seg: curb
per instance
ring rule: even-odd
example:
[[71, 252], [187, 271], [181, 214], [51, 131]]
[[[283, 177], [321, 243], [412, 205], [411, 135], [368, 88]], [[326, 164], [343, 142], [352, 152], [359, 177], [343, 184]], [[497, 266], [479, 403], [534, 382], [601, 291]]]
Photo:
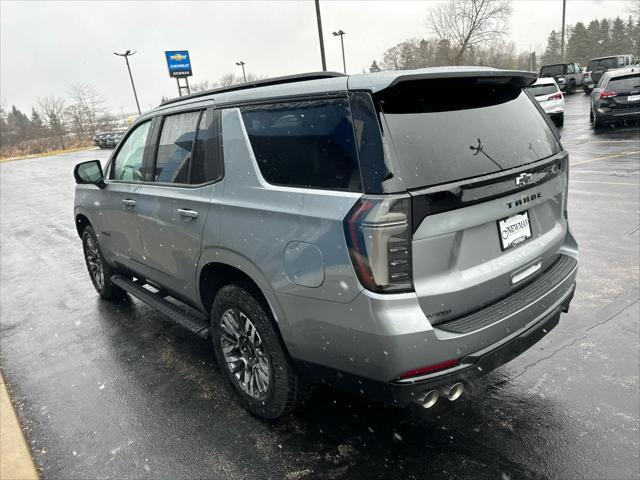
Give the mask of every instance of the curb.
[[2, 374], [0, 373], [0, 480], [37, 480], [39, 477], [18, 420], [17, 416], [10, 399]]

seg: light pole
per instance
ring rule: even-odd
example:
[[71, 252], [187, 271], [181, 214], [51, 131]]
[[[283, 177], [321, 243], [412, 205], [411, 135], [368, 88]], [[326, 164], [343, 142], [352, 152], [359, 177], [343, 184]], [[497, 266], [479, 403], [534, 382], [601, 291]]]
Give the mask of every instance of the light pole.
[[561, 44], [561, 61], [565, 62], [564, 58], [565, 46], [565, 24], [566, 4], [566, 0], [563, 0], [562, 22]]
[[141, 111], [136, 91], [134, 82], [129, 64], [128, 57], [134, 55], [136, 51], [131, 52], [131, 50], [127, 50], [122, 54], [114, 52], [114, 55], [124, 57], [126, 62], [126, 64], [130, 78], [136, 103], [139, 114], [141, 116]]
[[322, 66], [323, 71], [327, 71], [324, 47], [321, 16], [319, 0], [315, 0], [316, 15], [317, 19], [318, 31], [320, 47]]
[[333, 32], [334, 37], [335, 36], [339, 36], [341, 41], [342, 54], [343, 64], [343, 68], [345, 75], [346, 73], [346, 64], [344, 48], [344, 44], [343, 37], [346, 33], [342, 30], [338, 30], [337, 32]]
[[237, 64], [235, 65], [243, 67], [242, 68], [242, 71], [245, 84], [247, 81], [245, 71], [245, 66], [244, 68], [245, 63], [244, 61], [240, 61], [235, 63]]

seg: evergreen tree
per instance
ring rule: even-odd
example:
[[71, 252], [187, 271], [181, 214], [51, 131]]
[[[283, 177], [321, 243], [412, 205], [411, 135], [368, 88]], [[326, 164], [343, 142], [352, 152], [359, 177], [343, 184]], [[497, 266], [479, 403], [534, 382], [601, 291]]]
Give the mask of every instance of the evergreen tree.
[[632, 39], [627, 36], [625, 22], [620, 17], [616, 17], [613, 22], [611, 28], [611, 32], [610, 49], [613, 54], [622, 54], [631, 53], [633, 49]]
[[434, 66], [444, 66], [452, 64], [451, 57], [452, 53], [452, 49], [449, 40], [443, 39], [438, 41], [435, 52]]
[[634, 54], [637, 60], [640, 60], [640, 18], [635, 20], [630, 16], [626, 24], [626, 36], [628, 37], [630, 44], [630, 52], [623, 52], [626, 53], [630, 53]]
[[369, 72], [374, 73], [372, 72], [377, 72], [381, 71], [381, 70], [376, 61], [374, 59], [369, 69]]
[[611, 29], [611, 22], [605, 18], [600, 21], [599, 37], [597, 39], [598, 46], [597, 49], [597, 56], [604, 56], [609, 55], [616, 52], [612, 52], [611, 47], [611, 37], [610, 33]]
[[542, 64], [551, 64], [560, 63], [561, 61], [560, 45], [561, 41], [560, 34], [553, 29], [549, 36], [547, 41], [547, 45], [544, 53], [542, 57]]
[[587, 27], [588, 47], [588, 58], [593, 58], [599, 56], [599, 45], [598, 40], [600, 36], [600, 23], [597, 19], [591, 21]]
[[13, 134], [15, 143], [23, 141], [29, 138], [30, 122], [27, 116], [15, 106], [12, 106], [12, 110], [8, 113], [7, 118], [8, 130]]
[[46, 128], [42, 119], [40, 115], [33, 107], [30, 120], [30, 124], [31, 136], [33, 138], [40, 138], [45, 136], [46, 132]]
[[584, 67], [590, 58], [589, 43], [589, 37], [586, 28], [582, 22], [577, 22], [573, 28], [567, 42], [566, 53], [566, 60], [569, 62], [580, 62]]

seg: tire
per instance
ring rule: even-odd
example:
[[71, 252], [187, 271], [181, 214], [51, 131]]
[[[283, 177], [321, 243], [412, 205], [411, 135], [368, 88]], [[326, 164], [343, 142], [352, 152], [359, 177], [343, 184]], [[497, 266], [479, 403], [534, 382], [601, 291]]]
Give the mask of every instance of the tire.
[[576, 90], [576, 86], [575, 82], [571, 81], [568, 86], [567, 90], [567, 94], [569, 95], [573, 95], [574, 94]]
[[590, 110], [589, 119], [591, 124], [592, 123], [594, 122], [594, 115], [592, 110]]
[[561, 114], [558, 118], [555, 123], [557, 127], [562, 127], [564, 124], [564, 114]]
[[602, 129], [604, 127], [604, 123], [600, 120], [598, 118], [594, 113], [593, 126], [593, 128], [596, 130]]
[[239, 282], [223, 286], [216, 295], [211, 311], [212, 336], [216, 358], [221, 371], [238, 397], [243, 407], [253, 414], [264, 419], [272, 420], [288, 414], [305, 401], [309, 391], [309, 386], [295, 371], [283, 346], [268, 307], [261, 302], [259, 294], [251, 284]]
[[83, 251], [86, 265], [92, 282], [95, 289], [102, 298], [108, 300], [121, 300], [126, 296], [126, 292], [111, 282], [111, 276], [116, 272], [111, 268], [102, 255], [97, 238], [96, 234], [91, 226], [86, 226], [83, 232], [82, 237]]

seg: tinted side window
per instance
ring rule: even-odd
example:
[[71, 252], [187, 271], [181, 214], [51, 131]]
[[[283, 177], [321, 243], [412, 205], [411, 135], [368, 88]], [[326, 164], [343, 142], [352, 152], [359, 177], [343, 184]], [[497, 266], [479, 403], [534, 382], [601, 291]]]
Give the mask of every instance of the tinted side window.
[[262, 174], [267, 181], [274, 184], [305, 187], [361, 191], [361, 183], [355, 145], [353, 128], [347, 99], [311, 101], [242, 108], [242, 115], [252, 148]]
[[222, 146], [219, 125], [216, 112], [210, 110], [203, 112], [198, 129], [191, 164], [190, 184], [201, 184], [211, 182], [222, 178]]
[[118, 152], [114, 162], [111, 179], [134, 182], [143, 181], [142, 168], [145, 146], [149, 132], [151, 122], [148, 121], [136, 127], [127, 138], [125, 142]]
[[155, 181], [169, 183], [188, 183], [189, 173], [189, 165], [196, 127], [200, 112], [196, 111], [168, 116], [164, 120], [159, 142], [155, 167]]

